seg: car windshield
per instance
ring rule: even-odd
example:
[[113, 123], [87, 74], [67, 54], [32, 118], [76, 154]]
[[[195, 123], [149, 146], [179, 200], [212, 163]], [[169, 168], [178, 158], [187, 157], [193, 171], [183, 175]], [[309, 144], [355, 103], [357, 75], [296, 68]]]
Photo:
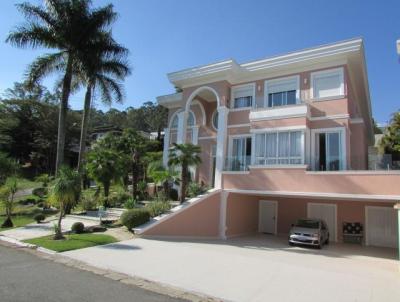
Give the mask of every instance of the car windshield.
[[298, 220], [296, 224], [296, 227], [309, 228], [315, 229], [319, 228], [319, 221], [315, 220]]

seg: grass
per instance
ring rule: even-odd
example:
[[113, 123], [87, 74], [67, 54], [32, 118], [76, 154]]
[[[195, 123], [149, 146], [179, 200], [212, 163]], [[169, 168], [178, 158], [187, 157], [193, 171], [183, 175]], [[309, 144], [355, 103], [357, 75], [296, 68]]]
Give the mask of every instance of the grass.
[[[19, 215], [12, 217], [12, 221], [14, 225], [14, 228], [19, 227], [21, 227], [33, 222], [34, 222], [33, 216], [29, 216], [23, 215], [25, 216]], [[0, 226], [2, 225], [6, 218], [5, 216], [0, 216]], [[0, 227], [0, 232], [3, 231], [10, 229], [12, 228], [2, 228]]]
[[25, 242], [36, 245], [58, 252], [62, 252], [94, 246], [107, 244], [119, 241], [113, 237], [109, 235], [101, 234], [72, 234], [70, 235], [66, 235], [66, 240], [53, 240], [53, 236], [48, 236], [25, 240]]
[[42, 184], [43, 183], [32, 180], [24, 178], [19, 178], [17, 179], [18, 185], [18, 190], [29, 189], [33, 188], [31, 189], [37, 188], [42, 186]]

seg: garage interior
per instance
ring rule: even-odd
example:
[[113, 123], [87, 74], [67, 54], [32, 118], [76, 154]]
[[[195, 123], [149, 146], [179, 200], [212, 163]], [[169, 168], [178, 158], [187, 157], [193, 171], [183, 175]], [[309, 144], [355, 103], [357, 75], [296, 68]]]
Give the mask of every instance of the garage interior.
[[394, 202], [326, 199], [284, 197], [261, 195], [253, 195], [230, 192], [227, 198], [226, 221], [226, 236], [230, 238], [240, 236], [262, 233], [284, 236], [288, 234], [292, 224], [298, 219], [305, 218], [319, 218], [325, 220], [329, 229], [331, 242], [344, 242], [343, 229], [344, 223], [357, 223], [362, 225], [362, 245], [393, 248], [398, 248], [398, 225], [397, 210], [393, 209]]

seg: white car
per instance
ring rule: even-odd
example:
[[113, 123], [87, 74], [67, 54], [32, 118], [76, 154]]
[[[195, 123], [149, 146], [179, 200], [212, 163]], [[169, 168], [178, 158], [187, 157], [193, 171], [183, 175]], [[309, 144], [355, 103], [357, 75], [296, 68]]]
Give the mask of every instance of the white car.
[[299, 219], [292, 227], [289, 234], [289, 245], [294, 245], [294, 244], [314, 246], [320, 248], [325, 244], [329, 244], [329, 232], [328, 228], [326, 224], [323, 220], [319, 219]]

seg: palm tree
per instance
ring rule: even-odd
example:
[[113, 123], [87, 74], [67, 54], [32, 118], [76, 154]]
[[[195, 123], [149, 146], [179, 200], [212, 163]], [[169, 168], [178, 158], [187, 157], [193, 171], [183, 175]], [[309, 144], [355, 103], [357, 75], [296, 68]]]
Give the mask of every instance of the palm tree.
[[117, 179], [124, 174], [125, 168], [123, 164], [123, 160], [120, 154], [110, 149], [105, 149], [100, 146], [96, 146], [87, 154], [87, 162], [86, 166], [89, 176], [99, 183], [103, 184], [104, 194], [104, 207], [108, 207], [108, 199], [110, 187], [112, 181]]
[[55, 228], [55, 234], [54, 239], [56, 240], [65, 238], [62, 234], [61, 224], [65, 209], [68, 205], [76, 202], [76, 200], [80, 193], [81, 188], [80, 183], [80, 177], [78, 172], [71, 169], [67, 167], [61, 167], [52, 189], [50, 197], [52, 201], [58, 204], [60, 211], [57, 225]]
[[130, 69], [125, 59], [128, 54], [128, 50], [115, 42], [109, 34], [105, 34], [102, 38], [95, 42], [91, 48], [85, 54], [83, 58], [82, 74], [76, 79], [86, 86], [86, 90], [82, 120], [81, 129], [80, 146], [78, 162], [78, 171], [80, 171], [84, 157], [86, 145], [87, 130], [90, 117], [91, 99], [96, 89], [101, 96], [102, 102], [107, 105], [111, 105], [112, 102], [122, 103], [123, 99], [123, 94], [121, 81], [130, 74]]
[[66, 123], [66, 118], [73, 74], [77, 66], [79, 67], [85, 52], [104, 35], [103, 29], [110, 24], [116, 17], [112, 5], [92, 10], [90, 0], [46, 0], [44, 6], [38, 6], [27, 3], [18, 4], [17, 7], [27, 20], [26, 24], [18, 27], [9, 34], [6, 41], [18, 47], [30, 47], [35, 49], [41, 47], [57, 50], [55, 52], [39, 56], [28, 68], [28, 82], [35, 83], [51, 73], [62, 73], [62, 87], [59, 116], [57, 146], [56, 173], [64, 161], [64, 154]]
[[202, 149], [199, 146], [188, 143], [189, 144], [178, 144], [174, 143], [169, 153], [169, 160], [168, 164], [174, 166], [179, 166], [181, 169], [181, 176], [180, 201], [182, 204], [185, 200], [188, 181], [188, 170], [190, 166], [197, 166], [201, 163], [201, 159], [199, 155]]

